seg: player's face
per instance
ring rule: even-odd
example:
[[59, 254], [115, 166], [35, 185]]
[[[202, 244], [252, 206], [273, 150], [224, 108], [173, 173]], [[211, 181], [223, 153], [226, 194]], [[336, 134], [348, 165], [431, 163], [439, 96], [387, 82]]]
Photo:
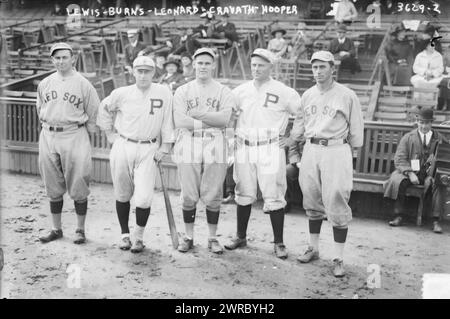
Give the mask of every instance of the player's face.
[[251, 69], [252, 75], [254, 80], [261, 81], [266, 80], [270, 77], [272, 66], [272, 64], [265, 60], [259, 57], [256, 56], [251, 58]]
[[136, 85], [141, 89], [145, 89], [149, 87], [152, 81], [153, 76], [155, 71], [154, 68], [147, 68], [142, 67], [138, 68], [134, 68], [133, 70], [133, 74], [136, 80]]
[[72, 69], [73, 57], [70, 51], [71, 50], [58, 50], [52, 55], [52, 60], [58, 72], [66, 72]]
[[431, 130], [432, 126], [432, 121], [428, 120], [424, 120], [418, 119], [417, 124], [418, 122], [418, 128], [421, 133], [426, 134]]
[[198, 79], [205, 80], [211, 78], [212, 78], [213, 72], [215, 68], [215, 64], [214, 60], [210, 55], [206, 54], [202, 54], [198, 56], [197, 56], [194, 61], [194, 66], [196, 73], [196, 78]]
[[315, 77], [316, 82], [321, 83], [325, 83], [329, 81], [331, 79], [334, 67], [331, 66], [329, 62], [328, 62], [316, 60], [312, 62], [312, 68], [314, 79]]

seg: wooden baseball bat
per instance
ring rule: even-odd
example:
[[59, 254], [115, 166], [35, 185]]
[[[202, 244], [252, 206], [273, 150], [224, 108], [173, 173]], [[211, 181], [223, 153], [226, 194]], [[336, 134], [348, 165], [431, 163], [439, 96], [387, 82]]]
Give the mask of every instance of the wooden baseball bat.
[[179, 242], [178, 234], [176, 229], [176, 225], [174, 219], [170, 200], [169, 195], [166, 188], [164, 180], [164, 174], [159, 161], [157, 164], [159, 170], [161, 181], [161, 185], [163, 190], [165, 203], [166, 210], [168, 221], [171, 236], [173, 248], [176, 249], [178, 248]]

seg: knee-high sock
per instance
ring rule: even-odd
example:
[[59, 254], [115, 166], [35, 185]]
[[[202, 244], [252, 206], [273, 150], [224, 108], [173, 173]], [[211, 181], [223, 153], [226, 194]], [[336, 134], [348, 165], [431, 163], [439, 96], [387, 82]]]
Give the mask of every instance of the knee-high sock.
[[246, 233], [250, 216], [251, 210], [251, 204], [249, 205], [244, 206], [240, 205], [237, 205], [237, 237], [242, 239], [246, 238]]
[[116, 209], [119, 222], [121, 229], [121, 233], [124, 234], [128, 234], [130, 233], [129, 228], [129, 220], [130, 202], [122, 202], [116, 201]]
[[270, 212], [270, 217], [273, 231], [274, 235], [274, 243], [283, 243], [283, 238], [284, 218], [284, 208], [278, 210]]

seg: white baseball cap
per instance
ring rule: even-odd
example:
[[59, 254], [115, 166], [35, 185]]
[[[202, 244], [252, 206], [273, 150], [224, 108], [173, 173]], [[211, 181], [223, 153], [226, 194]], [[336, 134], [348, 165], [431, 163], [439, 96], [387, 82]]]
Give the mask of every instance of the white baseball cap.
[[272, 64], [274, 63], [274, 58], [273, 53], [265, 49], [260, 48], [256, 48], [251, 55], [251, 57], [252, 57], [256, 56], [261, 58]]
[[155, 64], [152, 58], [151, 58], [147, 56], [138, 56], [133, 62], [133, 68], [146, 68], [148, 69], [155, 68]]
[[310, 60], [311, 64], [314, 60], [318, 60], [326, 62], [335, 62], [334, 57], [332, 53], [328, 51], [318, 51], [314, 53], [313, 54]]
[[138, 29], [131, 29], [127, 31], [127, 36], [129, 37], [133, 36], [139, 32]]
[[196, 50], [193, 56], [194, 59], [198, 56], [202, 54], [206, 54], [211, 56], [214, 60], [216, 57], [215, 51], [210, 48], [204, 47], [203, 47]]
[[50, 52], [50, 56], [53, 56], [53, 53], [57, 50], [63, 49], [70, 50], [72, 53], [73, 51], [72, 47], [68, 44], [63, 42], [58, 42], [60, 43], [56, 43], [51, 47]]

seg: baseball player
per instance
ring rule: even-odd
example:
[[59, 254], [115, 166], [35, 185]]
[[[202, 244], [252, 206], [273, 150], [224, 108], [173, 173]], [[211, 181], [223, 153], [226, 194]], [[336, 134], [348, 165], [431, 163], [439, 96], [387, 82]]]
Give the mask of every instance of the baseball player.
[[326, 217], [332, 224], [334, 237], [336, 258], [333, 260], [334, 266], [333, 272], [336, 277], [341, 277], [345, 274], [343, 266], [343, 252], [348, 230], [348, 224], [352, 218], [352, 212], [348, 204], [353, 184], [353, 165], [352, 148], [363, 146], [363, 118], [358, 98], [352, 90], [334, 81], [332, 76], [334, 69], [334, 57], [329, 51], [318, 51], [313, 54], [311, 60], [313, 74], [317, 84], [303, 94], [301, 106], [293, 125], [290, 137], [287, 144], [291, 146], [293, 141], [300, 141], [302, 137], [306, 139], [300, 164], [299, 182], [303, 193], [303, 205], [309, 219], [310, 245], [304, 254], [297, 259], [305, 264], [319, 257], [318, 243], [322, 220]]
[[53, 223], [53, 228], [48, 235], [40, 237], [41, 242], [46, 243], [63, 237], [61, 215], [63, 204], [63, 196], [66, 191], [73, 200], [78, 221], [74, 243], [79, 244], [86, 242], [85, 231], [85, 221], [87, 210], [87, 198], [89, 194], [89, 183], [91, 167], [91, 148], [88, 132], [96, 132], [96, 127], [95, 123], [100, 100], [92, 84], [73, 68], [74, 58], [71, 46], [65, 43], [57, 43], [51, 46], [50, 55], [57, 71], [44, 79], [38, 84], [36, 108], [39, 119], [42, 124], [39, 140], [39, 170], [44, 182], [47, 194], [50, 199], [50, 207]]
[[[119, 248], [123, 250], [130, 250], [134, 253], [140, 252], [144, 249], [143, 238], [145, 227], [149, 218], [157, 169], [156, 162], [160, 161], [164, 155], [169, 152], [174, 141], [174, 134], [172, 110], [172, 94], [166, 86], [151, 82], [155, 71], [155, 65], [152, 59], [146, 56], [139, 56], [133, 62], [133, 74], [136, 80], [136, 84], [113, 90], [109, 96], [103, 100], [100, 106], [97, 124], [106, 133], [108, 141], [112, 144], [110, 155], [110, 164], [116, 202], [116, 208], [122, 235], [122, 239]], [[132, 246], [128, 224], [130, 207], [130, 200], [133, 195], [136, 207], [136, 226], [134, 235], [135, 240]], [[113, 133], [113, 126], [118, 131]]]
[[280, 136], [284, 136], [290, 114], [295, 115], [300, 105], [300, 95], [293, 89], [270, 77], [271, 72], [274, 65], [274, 56], [270, 51], [258, 48], [251, 54], [251, 71], [254, 79], [233, 89], [240, 112], [236, 128], [236, 144], [234, 173], [233, 177], [236, 183], [235, 198], [237, 205], [237, 234], [225, 248], [232, 250], [246, 245], [246, 232], [251, 210], [252, 203], [257, 200], [257, 185], [259, 184], [264, 202], [263, 211], [270, 215], [274, 236], [274, 252], [278, 258], [285, 259], [289, 255], [283, 241], [284, 214], [286, 185], [286, 157], [284, 147], [284, 139], [280, 140]]
[[223, 189], [223, 183], [227, 169], [226, 139], [224, 131], [229, 122], [235, 103], [231, 90], [212, 79], [213, 72], [216, 66], [215, 52], [209, 48], [200, 48], [193, 54], [196, 79], [184, 84], [176, 90], [174, 97], [174, 118], [175, 126], [178, 130], [177, 141], [174, 148], [175, 154], [182, 154], [174, 160], [177, 164], [179, 179], [181, 185], [183, 218], [185, 225], [186, 235], [178, 248], [179, 252], [186, 252], [193, 248], [194, 226], [197, 202], [201, 199], [206, 207], [206, 214], [209, 231], [208, 247], [211, 252], [221, 254], [223, 250], [216, 237], [217, 228]]

